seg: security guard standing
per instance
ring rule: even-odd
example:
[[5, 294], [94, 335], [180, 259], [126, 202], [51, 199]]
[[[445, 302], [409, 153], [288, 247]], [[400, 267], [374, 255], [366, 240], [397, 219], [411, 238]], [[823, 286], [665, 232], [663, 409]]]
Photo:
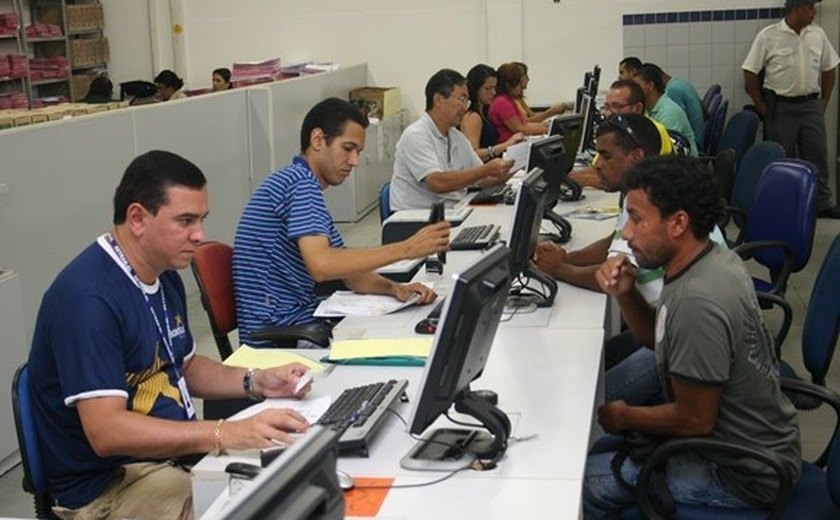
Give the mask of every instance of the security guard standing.
[[[785, 148], [787, 157], [797, 157], [815, 164], [819, 174], [817, 201], [818, 217], [840, 219], [840, 207], [835, 207], [828, 181], [828, 153], [824, 110], [829, 101], [835, 81], [835, 70], [840, 60], [822, 28], [812, 23], [816, 13], [815, 3], [822, 0], [785, 0], [785, 18], [765, 28], [758, 33], [742, 66], [744, 72], [745, 86], [765, 124], [766, 138], [779, 143]], [[764, 82], [762, 87], [758, 75], [764, 71]]]

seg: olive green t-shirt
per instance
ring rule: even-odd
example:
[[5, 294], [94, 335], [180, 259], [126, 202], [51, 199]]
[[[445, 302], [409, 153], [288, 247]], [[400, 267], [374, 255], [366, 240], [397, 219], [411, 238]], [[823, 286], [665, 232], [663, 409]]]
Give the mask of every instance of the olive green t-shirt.
[[[686, 269], [673, 278], [666, 280], [657, 310], [656, 329], [656, 354], [659, 373], [669, 400], [674, 401], [671, 380], [677, 378], [689, 384], [722, 386], [723, 390], [712, 438], [754, 447], [763, 447], [777, 454], [791, 469], [795, 478], [799, 475], [801, 461], [799, 428], [796, 410], [780, 389], [778, 367], [771, 336], [765, 327], [752, 283], [738, 255], [728, 250], [712, 244]], [[698, 454], [716, 463], [720, 477], [737, 496], [754, 504], [765, 505], [772, 502], [777, 486], [775, 474], [763, 464], [750, 459], [737, 459], [705, 453]]]

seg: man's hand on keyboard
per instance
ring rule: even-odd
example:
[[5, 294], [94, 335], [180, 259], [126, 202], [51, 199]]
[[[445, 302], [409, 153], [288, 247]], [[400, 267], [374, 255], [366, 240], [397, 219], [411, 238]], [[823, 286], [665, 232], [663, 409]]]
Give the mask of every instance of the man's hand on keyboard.
[[240, 450], [271, 447], [276, 445], [277, 441], [291, 445], [296, 439], [296, 434], [307, 431], [310, 425], [302, 414], [290, 409], [275, 409], [266, 409], [251, 417], [241, 420], [224, 422], [219, 429], [220, 448], [224, 450], [231, 449]]
[[294, 396], [299, 398], [305, 396], [311, 388], [311, 382], [297, 392], [294, 391], [300, 378], [308, 371], [308, 367], [299, 363], [291, 363], [286, 365], [258, 370], [255, 371], [252, 379], [252, 387], [254, 392], [267, 398], [288, 397]]
[[406, 248], [405, 259], [424, 258], [432, 254], [447, 250], [449, 244], [451, 224], [445, 220], [424, 227], [403, 242]]
[[408, 284], [398, 284], [396, 287], [394, 296], [401, 301], [407, 301], [414, 296], [418, 298], [417, 304], [427, 304], [432, 302], [437, 298], [437, 294], [432, 289], [421, 283], [410, 283]]

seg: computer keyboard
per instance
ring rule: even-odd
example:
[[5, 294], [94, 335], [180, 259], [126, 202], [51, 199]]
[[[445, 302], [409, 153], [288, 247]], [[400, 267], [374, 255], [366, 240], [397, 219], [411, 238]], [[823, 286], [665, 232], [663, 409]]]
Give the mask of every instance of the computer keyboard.
[[485, 224], [487, 225], [474, 226], [462, 228], [450, 243], [450, 250], [462, 250], [483, 249], [495, 243], [499, 236], [500, 226], [495, 224]]
[[343, 391], [316, 423], [344, 430], [339, 440], [339, 447], [341, 451], [357, 450], [363, 456], [367, 456], [369, 441], [375, 434], [389, 406], [400, 397], [407, 385], [407, 380], [391, 380], [384, 382], [374, 383], [362, 386], [349, 388]]
[[483, 189], [475, 194], [475, 195], [470, 201], [471, 204], [487, 204], [503, 202], [505, 198], [511, 191], [510, 185], [505, 184], [499, 185]]

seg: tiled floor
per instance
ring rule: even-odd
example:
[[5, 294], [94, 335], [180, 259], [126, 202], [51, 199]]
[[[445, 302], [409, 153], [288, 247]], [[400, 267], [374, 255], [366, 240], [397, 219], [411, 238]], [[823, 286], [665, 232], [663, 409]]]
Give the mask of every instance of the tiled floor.
[[[800, 374], [807, 374], [803, 367], [801, 351], [801, 336], [805, 310], [817, 271], [833, 238], [840, 233], [840, 221], [818, 220], [813, 253], [808, 266], [801, 272], [793, 275], [786, 296], [794, 311], [794, 321], [783, 349], [783, 358], [791, 363]], [[32, 518], [33, 514], [31, 497], [21, 489], [22, 472], [19, 466], [0, 478], [0, 517]], [[806, 458], [814, 458], [820, 453], [832, 431], [833, 425], [831, 414], [826, 409], [800, 414], [804, 454]], [[348, 246], [355, 247], [373, 246], [379, 244], [379, 227], [378, 212], [373, 211], [356, 224], [342, 224], [338, 226]], [[190, 296], [189, 315], [191, 319], [191, 329], [197, 341], [199, 352], [214, 357], [218, 357], [205, 314], [197, 296]], [[827, 379], [827, 386], [840, 391], [840, 360], [835, 358]], [[768, 326], [772, 329], [778, 322], [778, 317], [771, 314], [768, 318]], [[183, 276], [190, 276], [186, 271]], [[201, 409], [200, 403], [196, 408]]]

